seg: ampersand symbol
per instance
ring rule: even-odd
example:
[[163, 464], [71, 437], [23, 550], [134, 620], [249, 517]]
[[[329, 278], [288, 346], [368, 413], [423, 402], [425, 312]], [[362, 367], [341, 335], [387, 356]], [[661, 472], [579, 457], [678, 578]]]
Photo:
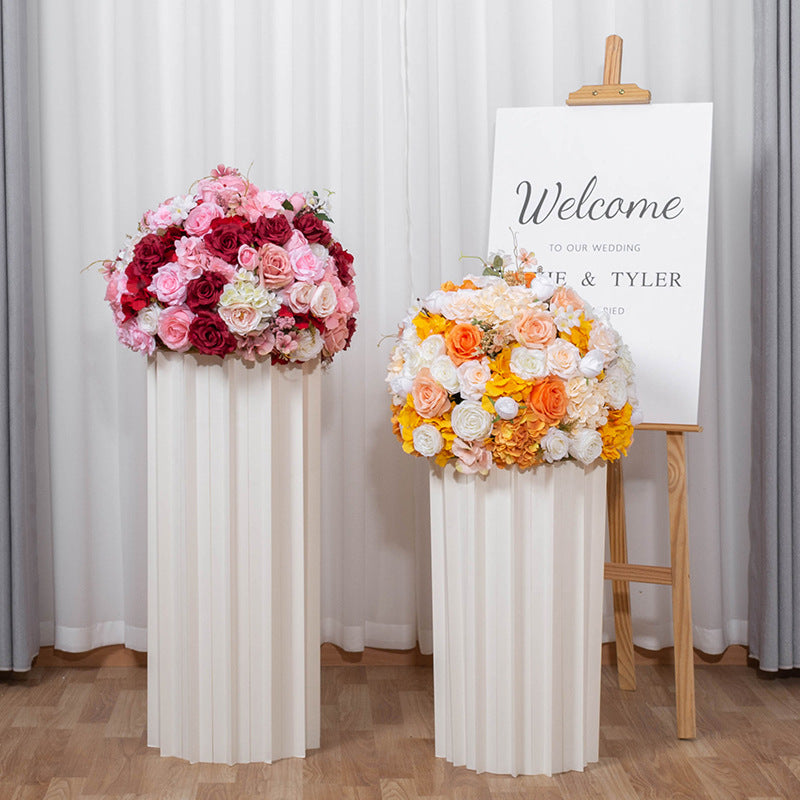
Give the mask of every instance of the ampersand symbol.
[[584, 276], [581, 282], [581, 286], [595, 286], [596, 279], [591, 272], [587, 271]]

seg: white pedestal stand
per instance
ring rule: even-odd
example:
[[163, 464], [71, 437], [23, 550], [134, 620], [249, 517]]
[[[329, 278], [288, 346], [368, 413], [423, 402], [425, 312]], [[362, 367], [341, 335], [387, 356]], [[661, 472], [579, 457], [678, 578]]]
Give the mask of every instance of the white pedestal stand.
[[148, 365], [148, 745], [160, 748], [162, 755], [213, 763], [272, 762], [319, 746], [320, 712], [319, 486], [320, 472], [320, 368], [247, 366], [240, 361], [158, 351]]
[[583, 769], [587, 763], [598, 760], [601, 636], [606, 503], [604, 466], [585, 469], [571, 461], [526, 472], [493, 469], [487, 479], [432, 467], [430, 481], [434, 640], [435, 755], [477, 771], [505, 774], [544, 774]]

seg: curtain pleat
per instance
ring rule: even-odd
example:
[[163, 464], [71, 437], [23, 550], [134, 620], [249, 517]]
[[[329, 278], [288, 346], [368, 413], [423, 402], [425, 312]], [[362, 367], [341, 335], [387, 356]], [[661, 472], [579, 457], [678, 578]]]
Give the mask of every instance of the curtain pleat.
[[800, 667], [800, 547], [796, 539], [800, 516], [800, 419], [800, 330], [794, 318], [795, 303], [800, 300], [800, 284], [792, 277], [800, 251], [800, 232], [795, 203], [800, 204], [800, 169], [795, 170], [800, 127], [796, 112], [800, 98], [800, 63], [795, 48], [800, 35], [800, 4], [794, 0], [755, 1], [755, 114], [753, 174], [753, 298], [752, 309], [753, 337], [752, 357], [753, 405], [752, 435], [753, 451], [750, 515], [751, 553], [750, 561], [749, 648], [763, 670], [773, 671]]
[[[102, 281], [92, 270], [80, 276], [81, 266], [115, 253], [144, 210], [181, 191], [222, 161], [239, 167], [262, 187], [332, 190], [336, 236], [355, 256], [361, 310], [353, 345], [323, 374], [322, 579], [323, 638], [354, 651], [366, 646], [431, 650], [431, 604], [427, 472], [423, 461], [407, 457], [393, 438], [383, 378], [390, 347], [381, 338], [394, 332], [412, 299], [474, 268], [460, 254], [484, 255], [487, 241], [495, 112], [498, 107], [559, 104], [580, 84], [601, 81], [604, 38], [615, 29], [626, 40], [622, 77], [652, 90], [656, 102], [715, 101], [714, 198], [701, 418], [706, 431], [690, 440], [690, 519], [694, 573], [705, 577], [693, 587], [697, 645], [714, 653], [746, 636], [747, 490], [749, 461], [741, 445], [749, 417], [749, 383], [741, 354], [749, 350], [749, 195], [751, 2], [704, 0], [691, 4], [489, 0], [285, 1], [91, 0], [33, 0], [38, 16], [33, 91], [40, 118], [36, 190], [43, 308], [48, 418], [38, 472], [52, 485], [52, 524], [41, 528], [42, 580], [42, 635], [69, 651], [122, 641], [137, 649], [145, 648], [145, 362], [117, 344]], [[665, 564], [669, 554], [663, 436], [640, 434], [626, 465], [631, 558]], [[643, 587], [633, 598], [637, 642], [652, 648], [671, 643], [668, 593]]]
[[4, 0], [0, 4], [0, 48], [2, 60], [2, 103], [0, 107], [0, 307], [2, 318], [0, 325], [0, 528], [0, 670], [28, 671], [39, 646], [37, 580], [37, 555], [34, 456], [35, 409], [33, 324], [34, 304], [31, 271], [30, 183], [27, 130], [26, 19], [24, 3]]

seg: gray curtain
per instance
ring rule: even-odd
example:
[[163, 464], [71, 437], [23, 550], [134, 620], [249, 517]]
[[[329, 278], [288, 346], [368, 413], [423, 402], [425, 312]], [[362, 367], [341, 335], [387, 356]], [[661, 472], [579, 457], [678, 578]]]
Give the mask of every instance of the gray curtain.
[[0, 37], [2, 81], [2, 103], [0, 107], [0, 203], [0, 363], [0, 670], [28, 670], [38, 650], [39, 637], [37, 604], [34, 457], [33, 315], [42, 303], [34, 304], [32, 295], [27, 113], [25, 0], [1, 0], [0, 5]]
[[749, 600], [749, 642], [751, 655], [758, 659], [760, 668], [772, 671], [800, 666], [800, 323], [797, 319], [800, 302], [800, 84], [800, 0], [755, 0], [755, 106], [752, 251], [753, 396], [750, 589]]

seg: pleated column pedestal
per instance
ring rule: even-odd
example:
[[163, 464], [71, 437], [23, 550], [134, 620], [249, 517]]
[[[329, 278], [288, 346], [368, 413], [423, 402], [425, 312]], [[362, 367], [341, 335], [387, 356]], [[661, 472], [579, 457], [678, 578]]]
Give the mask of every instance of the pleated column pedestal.
[[600, 677], [606, 497], [604, 466], [585, 468], [571, 462], [524, 471], [493, 469], [486, 478], [432, 467], [430, 479], [434, 645], [435, 754], [461, 767], [501, 774], [546, 774], [583, 769], [587, 763], [598, 760]]
[[320, 683], [319, 535], [320, 421], [320, 368], [248, 366], [237, 360], [159, 352], [149, 362], [148, 375], [148, 745], [159, 748], [162, 755], [213, 763], [272, 762], [319, 746]]

